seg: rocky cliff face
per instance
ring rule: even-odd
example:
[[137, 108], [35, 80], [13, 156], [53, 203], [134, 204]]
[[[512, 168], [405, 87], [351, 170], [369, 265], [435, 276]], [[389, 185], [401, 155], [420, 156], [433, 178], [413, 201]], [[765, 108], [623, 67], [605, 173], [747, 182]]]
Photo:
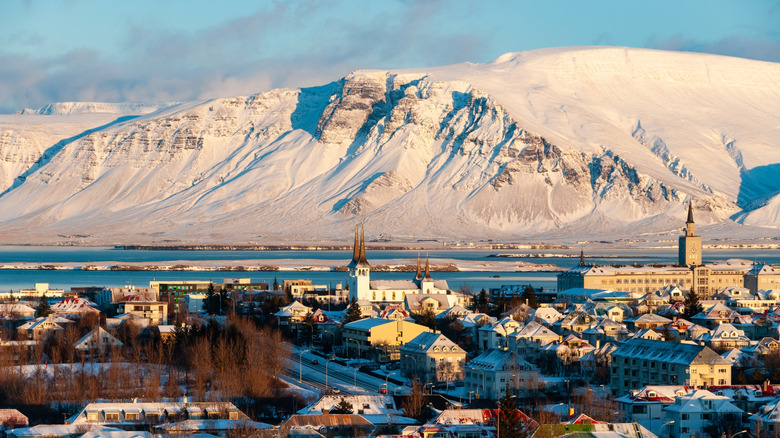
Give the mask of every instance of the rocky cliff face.
[[[117, 119], [63, 139], [41, 134], [28, 138], [10, 123], [0, 124], [0, 153], [5, 193], [0, 198], [0, 219], [5, 240], [31, 233], [32, 240], [52, 242], [76, 235], [89, 243], [214, 242], [344, 240], [356, 221], [365, 222], [367, 233], [401, 239], [495, 239], [512, 240], [546, 231], [547, 235], [604, 234], [642, 224], [642, 231], [660, 231], [679, 226], [691, 198], [703, 213], [697, 222], [720, 222], [741, 211], [741, 200], [713, 185], [713, 175], [700, 173], [659, 134], [648, 132], [641, 122], [609, 128], [614, 141], [585, 146], [559, 134], [573, 128], [552, 123], [540, 131], [538, 121], [517, 110], [517, 98], [507, 107], [504, 96], [488, 92], [467, 80], [439, 80], [435, 74], [366, 72], [321, 87], [299, 90], [276, 90], [255, 95], [176, 105], [150, 114]], [[737, 142], [721, 143], [728, 166], [748, 171]], [[540, 117], [554, 117], [539, 110]]]

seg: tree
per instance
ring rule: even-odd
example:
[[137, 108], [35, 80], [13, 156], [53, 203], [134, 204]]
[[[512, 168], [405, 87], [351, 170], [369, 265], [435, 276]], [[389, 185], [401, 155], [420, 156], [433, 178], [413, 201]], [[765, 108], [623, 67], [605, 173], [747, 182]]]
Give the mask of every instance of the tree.
[[421, 312], [413, 316], [417, 324], [425, 326], [434, 331], [437, 327], [437, 323], [434, 311], [430, 308], [426, 308]]
[[660, 333], [663, 337], [664, 342], [665, 341], [674, 341], [677, 339], [676, 338], [673, 334], [668, 324], [662, 326]]
[[414, 418], [420, 420], [423, 415], [423, 410], [426, 405], [426, 397], [424, 393], [424, 388], [418, 379], [416, 377], [412, 379], [410, 395], [406, 398], [402, 404], [402, 408], [406, 417]]
[[512, 394], [508, 383], [507, 383], [504, 396], [499, 399], [497, 415], [497, 438], [524, 438], [527, 434], [524, 429], [524, 425], [520, 415], [520, 411], [517, 408], [514, 394]]
[[353, 297], [350, 307], [349, 307], [346, 315], [345, 322], [347, 323], [363, 319], [363, 316], [360, 307]]
[[47, 317], [51, 313], [51, 309], [48, 300], [44, 292], [42, 296], [36, 309], [36, 317]]
[[703, 311], [703, 308], [700, 302], [696, 293], [692, 288], [688, 295], [686, 297], [684, 301], [684, 318], [690, 320], [691, 316], [692, 317]]
[[481, 313], [488, 313], [489, 309], [489, 303], [487, 295], [487, 291], [483, 288], [482, 288], [478, 295], [476, 300], [474, 304], [474, 311]]
[[206, 297], [203, 303], [203, 310], [209, 315], [214, 315], [218, 313], [219, 307], [219, 297], [216, 295], [213, 283], [209, 283], [206, 294]]
[[528, 284], [524, 289], [523, 293], [521, 297], [531, 309], [538, 309], [538, 303], [535, 290], [532, 285]]
[[331, 411], [331, 413], [336, 414], [353, 414], [353, 405], [346, 400], [343, 396], [340, 401]]

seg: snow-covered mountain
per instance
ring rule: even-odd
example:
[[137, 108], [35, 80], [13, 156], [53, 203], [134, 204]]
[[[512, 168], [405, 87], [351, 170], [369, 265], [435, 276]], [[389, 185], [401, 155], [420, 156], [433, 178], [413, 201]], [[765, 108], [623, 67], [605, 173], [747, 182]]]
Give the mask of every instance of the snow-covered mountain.
[[512, 53], [486, 64], [465, 64], [417, 70], [359, 72], [324, 86], [299, 90], [281, 89], [255, 95], [180, 104], [130, 114], [125, 110], [96, 114], [0, 116], [0, 236], [3, 242], [56, 242], [74, 238], [89, 243], [214, 243], [346, 241], [356, 222], [364, 222], [368, 238], [518, 241], [658, 232], [681, 227], [687, 203], [693, 199], [698, 224], [724, 224], [730, 230], [747, 225], [773, 228], [766, 232], [778, 234], [780, 202], [780, 64], [709, 55], [620, 48], [568, 48]]

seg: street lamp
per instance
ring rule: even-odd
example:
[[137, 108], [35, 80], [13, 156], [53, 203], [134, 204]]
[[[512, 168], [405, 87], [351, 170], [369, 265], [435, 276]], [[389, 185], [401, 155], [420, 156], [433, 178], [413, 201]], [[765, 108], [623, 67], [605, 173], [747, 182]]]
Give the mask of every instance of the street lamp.
[[484, 397], [485, 387], [485, 375], [483, 371], [475, 368], [475, 369], [473, 370], [478, 371], [482, 374], [482, 393], [480, 394], [483, 398]]
[[[662, 433], [664, 426], [674, 424], [675, 422], [676, 421], [672, 420], [661, 425], [659, 429], [659, 435]], [[670, 435], [669, 433], [670, 437], [672, 435], [672, 431], [670, 426]]]
[[469, 391], [469, 403], [471, 403], [472, 397], [471, 398], [472, 394], [476, 391]]
[[389, 374], [386, 377], [386, 381], [385, 388], [389, 390], [389, 385], [388, 381], [390, 376], [392, 375], [396, 375], [397, 373], [394, 372]]
[[744, 433], [748, 433], [748, 430], [744, 430], [737, 432], [734, 434], [730, 436], [730, 438], [734, 438], [736, 436]]
[[299, 353], [299, 383], [303, 382], [302, 381], [302, 355], [304, 352], [308, 352], [311, 351], [307, 349], [300, 352]]
[[333, 358], [326, 360], [326, 365], [325, 367], [326, 371], [325, 390], [327, 394], [328, 386], [328, 366], [329, 362], [333, 360]]
[[413, 360], [414, 360], [415, 365], [412, 372], [410, 374], [413, 376], [417, 374], [417, 360], [418, 358], [412, 356], [407, 354], [405, 354], [404, 357], [407, 357]]

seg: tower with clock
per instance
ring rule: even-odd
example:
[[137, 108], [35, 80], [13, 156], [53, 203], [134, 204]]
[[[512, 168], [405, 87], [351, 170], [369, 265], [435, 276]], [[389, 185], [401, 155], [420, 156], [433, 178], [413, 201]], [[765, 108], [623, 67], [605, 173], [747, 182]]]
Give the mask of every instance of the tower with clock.
[[700, 266], [702, 262], [701, 248], [702, 250], [701, 236], [695, 235], [696, 227], [693, 219], [692, 202], [689, 203], [688, 216], [684, 230], [684, 234], [679, 237], [678, 250], [678, 264], [682, 266]]

